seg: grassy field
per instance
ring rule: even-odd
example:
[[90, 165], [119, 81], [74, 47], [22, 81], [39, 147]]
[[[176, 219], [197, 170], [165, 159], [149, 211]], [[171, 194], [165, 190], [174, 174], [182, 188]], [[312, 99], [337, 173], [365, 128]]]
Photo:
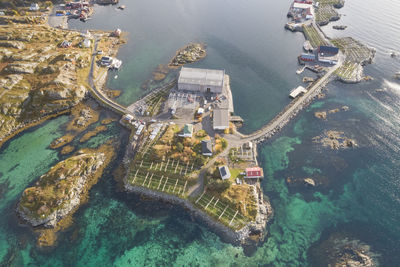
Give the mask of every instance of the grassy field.
[[322, 25], [326, 24], [333, 19], [338, 18], [339, 16], [338, 12], [335, 10], [332, 4], [324, 4], [320, 3], [319, 7], [316, 10], [315, 18], [317, 24]]
[[315, 48], [322, 45], [327, 45], [327, 43], [324, 39], [319, 33], [316, 28], [312, 25], [304, 25], [303, 27], [303, 31], [306, 39], [310, 41], [311, 45]]
[[346, 38], [342, 38], [334, 39], [333, 38], [332, 43], [345, 53], [346, 57], [346, 60], [357, 63], [363, 64], [369, 61], [372, 55], [373, 51], [372, 49], [364, 45], [358, 41], [350, 37], [344, 37]]
[[188, 188], [197, 182], [197, 173], [207, 159], [199, 153], [198, 140], [194, 146], [194, 142], [195, 138], [184, 138], [177, 136], [180, 130], [179, 126], [171, 125], [164, 130], [162, 128], [154, 140], [147, 138], [141, 146], [131, 164], [128, 181], [135, 185], [170, 194], [185, 198]]
[[339, 0], [319, 0], [315, 2], [319, 2], [321, 4], [319, 5], [324, 4], [336, 5], [341, 3], [343, 1]]
[[162, 162], [164, 161], [157, 162], [151, 161], [144, 161], [136, 162], [132, 165], [128, 180], [131, 184], [147, 188], [153, 190], [170, 194], [176, 195], [180, 197], [185, 198], [189, 186], [194, 184], [196, 182], [188, 178], [195, 168], [191, 166], [193, 165], [183, 164], [173, 161]]
[[342, 66], [335, 71], [335, 74], [339, 77], [348, 80], [354, 78], [355, 72], [357, 69], [358, 63], [355, 63], [350, 61], [346, 61]]
[[245, 226], [250, 220], [250, 219], [245, 216], [237, 209], [233, 203], [228, 202], [217, 195], [214, 195], [210, 193], [204, 193], [199, 197], [192, 201], [197, 207], [204, 211], [212, 217], [227, 226], [236, 230], [238, 230]]

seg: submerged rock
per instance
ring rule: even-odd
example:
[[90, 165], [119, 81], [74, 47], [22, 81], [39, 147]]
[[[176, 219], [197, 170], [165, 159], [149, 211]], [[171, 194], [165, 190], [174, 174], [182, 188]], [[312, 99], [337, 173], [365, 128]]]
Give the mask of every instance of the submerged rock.
[[312, 258], [314, 258], [314, 266], [357, 267], [366, 267], [379, 266], [378, 261], [379, 255], [373, 252], [370, 246], [354, 238], [352, 238], [342, 233], [333, 233], [325, 240], [311, 249]]
[[344, 137], [344, 132], [336, 131], [325, 131], [323, 135], [317, 136], [313, 138], [313, 142], [320, 143], [324, 146], [326, 147], [330, 147], [332, 149], [341, 149], [351, 147], [356, 147], [357, 145], [356, 141], [345, 136]]
[[327, 114], [326, 111], [322, 111], [320, 112], [315, 112], [314, 115], [316, 118], [323, 119], [325, 120], [327, 118]]

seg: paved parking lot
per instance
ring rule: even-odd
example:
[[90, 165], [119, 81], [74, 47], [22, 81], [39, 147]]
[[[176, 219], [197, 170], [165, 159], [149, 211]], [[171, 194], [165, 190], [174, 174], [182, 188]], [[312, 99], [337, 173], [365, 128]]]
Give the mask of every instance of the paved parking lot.
[[188, 93], [182, 92], [174, 91], [170, 93], [168, 100], [168, 107], [171, 111], [171, 109], [176, 109], [176, 110], [180, 109], [193, 110], [193, 111], [199, 106], [201, 97], [201, 94], [192, 93]]

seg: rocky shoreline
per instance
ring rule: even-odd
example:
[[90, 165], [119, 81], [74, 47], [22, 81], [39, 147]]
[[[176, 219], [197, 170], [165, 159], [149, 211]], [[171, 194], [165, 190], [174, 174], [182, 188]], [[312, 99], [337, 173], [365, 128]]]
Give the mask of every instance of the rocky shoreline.
[[137, 186], [133, 186], [126, 181], [124, 177], [124, 188], [126, 192], [133, 193], [145, 196], [155, 200], [165, 201], [165, 202], [180, 206], [186, 210], [198, 220], [208, 226], [210, 229], [221, 237], [223, 241], [236, 245], [250, 246], [257, 245], [259, 241], [263, 241], [267, 233], [265, 231], [265, 227], [272, 217], [273, 211], [269, 201], [265, 200], [261, 189], [257, 186], [258, 202], [259, 210], [257, 214], [256, 221], [250, 223], [238, 231], [232, 229], [213, 219], [204, 212], [196, 208], [189, 200], [180, 198], [179, 197], [161, 192], [150, 190], [146, 188]]
[[114, 145], [112, 140], [111, 140], [97, 149], [84, 149], [79, 151], [74, 155], [56, 164], [45, 174], [41, 176], [34, 186], [25, 189], [16, 208], [16, 212], [23, 223], [33, 227], [34, 231], [39, 233], [38, 242], [38, 247], [49, 247], [54, 245], [57, 239], [57, 232], [65, 229], [72, 224], [72, 215], [78, 210], [81, 205], [87, 201], [89, 191], [102, 175], [104, 170], [107, 166], [114, 156]]
[[[90, 179], [94, 176], [106, 160], [105, 154], [103, 153], [88, 154], [82, 153], [82, 154], [68, 158], [67, 160], [72, 160], [76, 162], [85, 162], [91, 159], [93, 160], [93, 164], [88, 166], [83, 173], [78, 172], [78, 176], [75, 170], [68, 167], [66, 175], [58, 170], [64, 169], [68, 165], [66, 161], [63, 161], [54, 166], [49, 172], [41, 176], [37, 184], [46, 184], [43, 186], [47, 186], [52, 182], [56, 184], [55, 188], [60, 189], [62, 181], [67, 182], [76, 175], [77, 179], [73, 183], [73, 187], [68, 195], [58, 200], [56, 204], [57, 208], [53, 211], [45, 215], [50, 208], [48, 204], [55, 204], [53, 203], [46, 203], [42, 199], [43, 205], [37, 209], [35, 208], [28, 208], [31, 204], [35, 204], [35, 197], [41, 198], [39, 195], [42, 190], [45, 192], [45, 188], [41, 186], [37, 186], [25, 189], [17, 209], [19, 216], [32, 226], [43, 226], [47, 228], [54, 228], [58, 222], [75, 208], [80, 205], [81, 200], [81, 196]], [[58, 177], [51, 178], [53, 172]], [[77, 163], [77, 167], [81, 167]], [[51, 179], [52, 181], [46, 181]]]
[[15, 127], [6, 135], [0, 138], [0, 148], [1, 148], [3, 144], [17, 135], [26, 130], [35, 126], [37, 126], [45, 122], [46, 121], [56, 117], [70, 113], [71, 108], [67, 108], [69, 109], [62, 110], [55, 113], [51, 115], [44, 116], [33, 120], [24, 122], [20, 124]]

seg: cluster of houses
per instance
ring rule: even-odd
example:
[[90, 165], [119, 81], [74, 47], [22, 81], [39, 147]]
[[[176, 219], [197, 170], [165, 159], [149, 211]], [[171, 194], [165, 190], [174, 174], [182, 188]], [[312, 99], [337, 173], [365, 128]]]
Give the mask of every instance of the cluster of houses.
[[70, 17], [71, 18], [78, 18], [83, 21], [86, 21], [91, 14], [93, 13], [93, 9], [90, 5], [90, 3], [86, 1], [77, 0], [72, 2], [68, 2], [64, 4], [60, 4], [61, 10], [57, 10], [56, 13], [57, 16], [62, 16], [66, 15]]
[[312, 20], [314, 17], [314, 8], [313, 1], [311, 0], [295, 0], [290, 7], [287, 16], [292, 18], [294, 22], [298, 23], [303, 21]]
[[[88, 31], [81, 33], [81, 37], [83, 37], [83, 41], [81, 42], [80, 42], [79, 46], [82, 48], [90, 48], [92, 43], [92, 36], [90, 32]], [[64, 40], [60, 45], [61, 48], [69, 48], [72, 46], [72, 42], [67, 40]]]
[[145, 127], [146, 123], [141, 121], [135, 120], [133, 116], [130, 114], [126, 114], [121, 118], [121, 122], [122, 124], [131, 125], [134, 127], [135, 127], [136, 131], [134, 136], [134, 140], [138, 140], [141, 135], [142, 134]]
[[319, 46], [316, 50], [311, 53], [302, 53], [299, 58], [300, 63], [303, 64], [308, 62], [310, 63], [317, 62], [321, 63], [325, 63], [333, 65], [337, 64], [338, 60], [339, 52], [339, 48], [338, 48], [334, 46]]

